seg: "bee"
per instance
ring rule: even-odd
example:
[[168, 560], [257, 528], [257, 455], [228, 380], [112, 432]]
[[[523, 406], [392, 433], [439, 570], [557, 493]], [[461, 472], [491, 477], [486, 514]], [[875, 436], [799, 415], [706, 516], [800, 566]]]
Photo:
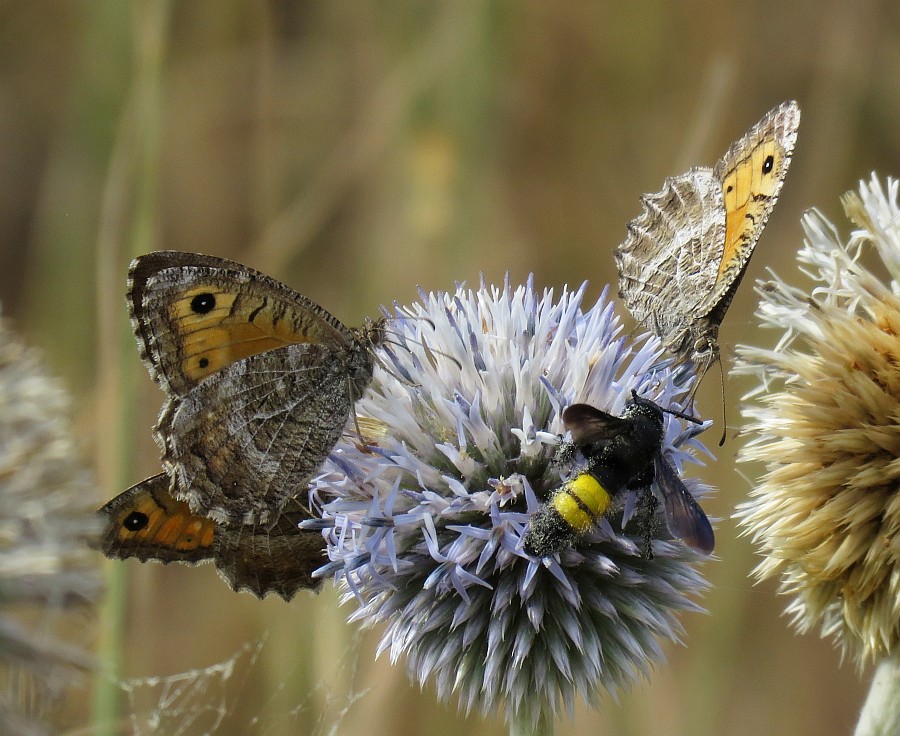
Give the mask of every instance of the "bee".
[[[524, 538], [524, 549], [528, 554], [540, 557], [551, 555], [573, 545], [605, 515], [616, 497], [624, 491], [655, 488], [662, 500], [667, 528], [672, 535], [703, 554], [710, 554], [714, 547], [714, 533], [708, 518], [662, 453], [664, 433], [664, 412], [697, 421], [678, 412], [665, 410], [653, 401], [640, 397], [634, 393], [622, 417], [616, 417], [587, 404], [572, 404], [563, 411], [564, 426], [571, 432], [573, 441], [588, 461], [587, 468], [560, 486], [542, 508], [533, 515]], [[648, 499], [655, 504], [655, 499], [648, 493]]]

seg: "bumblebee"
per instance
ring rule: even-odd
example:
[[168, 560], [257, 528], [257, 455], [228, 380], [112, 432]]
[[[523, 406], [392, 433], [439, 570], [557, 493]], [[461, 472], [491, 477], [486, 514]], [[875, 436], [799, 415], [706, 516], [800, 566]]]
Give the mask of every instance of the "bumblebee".
[[622, 417], [616, 417], [586, 404], [572, 404], [563, 411], [564, 426], [572, 433], [573, 442], [588, 461], [587, 468], [558, 488], [544, 506], [533, 515], [524, 538], [524, 550], [531, 555], [541, 557], [551, 555], [571, 546], [605, 515], [616, 497], [626, 490], [645, 490], [650, 500], [655, 501], [648, 491], [652, 485], [662, 499], [666, 524], [670, 533], [705, 555], [714, 549], [714, 533], [706, 515], [661, 452], [664, 435], [664, 410], [656, 403], [634, 393]]

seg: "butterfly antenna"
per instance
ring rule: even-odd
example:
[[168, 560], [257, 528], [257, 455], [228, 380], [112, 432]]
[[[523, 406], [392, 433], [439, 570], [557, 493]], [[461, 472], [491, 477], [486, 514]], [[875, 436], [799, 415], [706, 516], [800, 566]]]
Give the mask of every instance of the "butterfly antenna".
[[722, 390], [721, 395], [722, 399], [721, 403], [722, 409], [723, 431], [718, 444], [720, 448], [724, 445], [726, 438], [727, 426], [727, 422], [725, 402], [725, 387], [724, 370], [722, 366], [721, 356], [718, 361], [719, 363], [720, 381]]
[[357, 414], [354, 405], [353, 414], [353, 418], [356, 431], [358, 437], [360, 441], [364, 445], [368, 444], [363, 436], [358, 419], [358, 415]]
[[430, 347], [423, 341], [408, 339], [402, 342], [398, 340], [392, 340], [384, 339], [383, 342], [403, 348], [407, 348], [407, 343], [411, 343], [422, 347], [430, 353], [443, 357], [451, 361], [456, 365], [458, 369], [462, 368], [461, 362], [449, 354]]
[[385, 319], [392, 321], [407, 320], [412, 321], [421, 320], [427, 322], [432, 329], [432, 330], [436, 329], [436, 324], [429, 316], [421, 315], [411, 314], [402, 307], [397, 309], [397, 316], [392, 316], [388, 310], [382, 309], [382, 313]]

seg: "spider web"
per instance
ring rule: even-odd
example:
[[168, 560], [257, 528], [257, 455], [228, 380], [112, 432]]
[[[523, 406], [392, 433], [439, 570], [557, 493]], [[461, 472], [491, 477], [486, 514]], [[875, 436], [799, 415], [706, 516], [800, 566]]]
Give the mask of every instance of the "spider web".
[[[336, 692], [329, 682], [321, 681], [297, 703], [297, 694], [290, 685], [292, 671], [277, 685], [257, 712], [248, 712], [239, 705], [240, 694], [255, 676], [262, 678], [260, 657], [266, 644], [265, 639], [256, 643], [246, 643], [227, 660], [205, 667], [169, 675], [125, 679], [117, 683], [127, 698], [131, 736], [211, 736], [220, 732], [250, 734], [266, 734], [293, 726], [291, 733], [308, 733], [317, 736], [334, 736], [351, 707], [369, 691], [356, 691], [353, 687], [357, 672], [358, 634], [354, 636], [339, 664], [338, 672], [349, 672], [350, 690], [345, 693]], [[318, 702], [313, 702], [317, 695], [325, 696]]]

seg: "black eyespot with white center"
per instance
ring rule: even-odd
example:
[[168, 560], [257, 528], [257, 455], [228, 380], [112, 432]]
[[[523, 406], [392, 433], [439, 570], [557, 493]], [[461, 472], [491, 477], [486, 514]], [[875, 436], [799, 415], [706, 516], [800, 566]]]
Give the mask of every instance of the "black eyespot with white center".
[[766, 158], [763, 163], [762, 170], [763, 175], [771, 173], [774, 167], [774, 156], [770, 154]]
[[134, 532], [139, 531], [146, 527], [149, 522], [149, 517], [144, 513], [135, 511], [130, 513], [123, 521], [123, 527], [129, 531]]
[[216, 305], [216, 300], [214, 294], [207, 292], [206, 292], [195, 295], [191, 301], [191, 310], [197, 314], [206, 314], [212, 311]]

